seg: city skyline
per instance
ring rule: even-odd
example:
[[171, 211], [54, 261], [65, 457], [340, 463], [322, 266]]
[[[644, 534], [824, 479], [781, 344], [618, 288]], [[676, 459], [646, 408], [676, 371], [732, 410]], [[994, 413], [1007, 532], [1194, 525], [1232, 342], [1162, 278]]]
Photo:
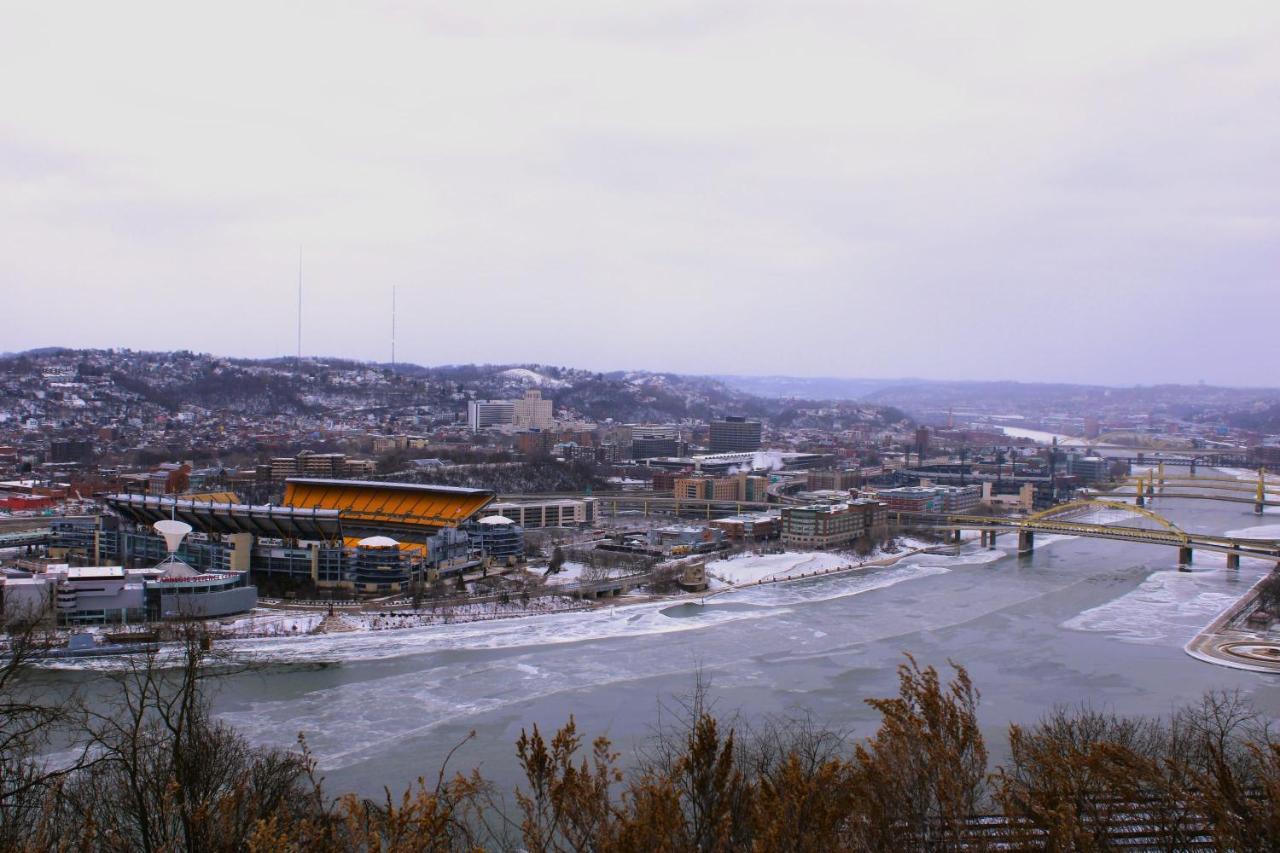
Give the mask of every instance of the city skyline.
[[302, 353], [389, 362], [392, 289], [398, 289], [397, 360], [418, 363], [536, 363], [703, 374], [936, 378], [1141, 384], [1271, 385], [1280, 343], [1269, 330], [1280, 256], [1280, 209], [1273, 197], [1280, 119], [1270, 107], [1280, 86], [1280, 10], [1261, 2], [1208, 10], [1193, 4], [1090, 5], [1030, 10], [995, 4], [885, 8], [648, 5], [568, 3], [529, 8], [254, 6], [252, 16], [153, 7], [12, 10], [0, 40], [0, 90], [9, 108], [0, 122], [0, 284], [27, 322], [7, 331], [5, 350], [55, 345], [192, 350], [261, 358], [295, 353], [297, 251], [305, 253]]

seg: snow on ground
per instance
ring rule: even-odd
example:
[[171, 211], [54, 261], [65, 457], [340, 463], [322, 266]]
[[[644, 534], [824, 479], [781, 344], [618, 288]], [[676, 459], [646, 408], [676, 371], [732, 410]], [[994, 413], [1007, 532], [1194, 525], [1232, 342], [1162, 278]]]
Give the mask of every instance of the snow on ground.
[[780, 554], [757, 555], [747, 554], [706, 563], [706, 570], [708, 574], [722, 581], [736, 585], [798, 577], [818, 571], [828, 571], [841, 568], [851, 568], [859, 564], [857, 559], [847, 555], [825, 552], [787, 552]]
[[400, 609], [381, 611], [336, 611], [332, 621], [326, 623], [327, 611], [301, 612], [260, 610], [239, 619], [219, 623], [218, 630], [222, 635], [238, 638], [258, 638], [299, 636], [314, 633], [334, 633], [361, 632], [475, 622], [483, 620], [528, 616], [579, 609], [589, 606], [564, 596], [551, 595], [532, 598], [527, 602], [516, 599], [509, 602], [488, 602], [433, 608], [425, 606], [416, 610]]
[[565, 381], [556, 379], [526, 368], [512, 368], [500, 372], [503, 377], [539, 387], [560, 388], [566, 387], [569, 383]]
[[301, 612], [271, 611], [256, 609], [246, 616], [230, 621], [222, 621], [217, 625], [221, 631], [239, 636], [284, 636], [308, 633], [318, 625], [325, 616], [324, 612]]
[[545, 575], [545, 583], [552, 585], [559, 585], [580, 582], [584, 570], [589, 570], [590, 567], [582, 563], [571, 561], [564, 561], [559, 572]]
[[562, 564], [559, 572], [546, 575], [544, 579], [547, 584], [553, 586], [577, 583], [583, 581], [601, 580], [634, 573], [635, 569], [594, 567], [579, 562], [567, 561]]
[[[899, 558], [928, 549], [946, 547], [944, 543], [907, 536], [900, 536], [862, 556], [837, 552], [790, 552], [764, 555], [744, 554], [707, 563], [706, 571], [713, 580], [713, 588], [728, 585], [752, 584], [764, 581], [779, 581], [843, 569], [854, 569]], [[964, 531], [963, 541], [976, 540], [978, 535], [976, 531]], [[998, 556], [1004, 556], [999, 552], [989, 552]]]
[[382, 630], [475, 622], [485, 620], [530, 616], [586, 608], [591, 605], [563, 596], [540, 596], [525, 602], [514, 600], [507, 603], [495, 602], [461, 605], [435, 610], [424, 608], [414, 611], [396, 611], [343, 614], [344, 620], [358, 631]]

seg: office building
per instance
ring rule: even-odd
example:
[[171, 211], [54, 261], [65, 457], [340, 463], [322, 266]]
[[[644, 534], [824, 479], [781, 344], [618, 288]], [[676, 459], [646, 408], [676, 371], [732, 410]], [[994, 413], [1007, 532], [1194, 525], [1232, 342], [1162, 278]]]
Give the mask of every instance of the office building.
[[677, 456], [683, 451], [680, 426], [671, 425], [630, 425], [628, 429], [630, 436], [631, 458], [638, 460], [665, 457]]
[[911, 486], [876, 490], [876, 497], [887, 505], [889, 510], [906, 512], [962, 514], [972, 510], [982, 501], [982, 488], [980, 484], [964, 486]]
[[846, 491], [857, 488], [861, 482], [860, 472], [856, 470], [808, 470], [806, 474], [806, 490], [811, 491], [833, 490], [838, 491]]
[[731, 416], [718, 420], [713, 420], [710, 424], [710, 453], [749, 452], [759, 450], [762, 444], [762, 426], [760, 421], [736, 416]]
[[848, 546], [867, 534], [866, 513], [863, 505], [852, 503], [842, 503], [784, 507], [781, 514], [782, 541], [788, 548], [807, 549], [823, 549]]
[[718, 477], [698, 475], [678, 478], [674, 481], [672, 494], [677, 500], [686, 499], [756, 502], [767, 502], [768, 498], [767, 490], [769, 482], [767, 477], [755, 476], [740, 474]]
[[514, 423], [515, 415], [515, 405], [514, 401], [490, 400], [474, 400], [468, 402], [468, 426], [474, 432], [500, 426], [509, 426]]
[[1108, 480], [1110, 476], [1110, 460], [1099, 456], [1088, 456], [1072, 453], [1067, 458], [1067, 472], [1086, 482], [1099, 482]]

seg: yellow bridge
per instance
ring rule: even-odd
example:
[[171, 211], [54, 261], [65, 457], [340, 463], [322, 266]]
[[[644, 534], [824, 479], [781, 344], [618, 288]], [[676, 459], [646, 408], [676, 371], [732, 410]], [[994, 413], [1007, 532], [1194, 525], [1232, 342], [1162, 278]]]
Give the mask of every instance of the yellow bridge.
[[[1207, 535], [1184, 531], [1172, 522], [1143, 507], [1111, 500], [1087, 499], [1060, 505], [1032, 515], [1020, 517], [995, 517], [954, 514], [891, 513], [890, 517], [901, 525], [954, 531], [957, 542], [961, 530], [978, 530], [982, 535], [982, 544], [994, 548], [997, 535], [1010, 532], [1018, 534], [1018, 553], [1028, 553], [1034, 549], [1034, 538], [1036, 533], [1078, 536], [1171, 546], [1179, 549], [1179, 564], [1190, 565], [1195, 549], [1227, 554], [1227, 568], [1238, 568], [1240, 557], [1245, 556], [1280, 561], [1280, 539], [1253, 539]], [[1141, 527], [1136, 524], [1101, 523], [1079, 520], [1100, 511], [1122, 512], [1152, 526]]]
[[[1156, 469], [1126, 478], [1120, 485], [1133, 487], [1138, 506], [1144, 506], [1150, 499], [1161, 498], [1207, 500], [1252, 504], [1255, 514], [1262, 515], [1267, 506], [1280, 506], [1280, 481], [1273, 478], [1268, 480], [1264, 469], [1258, 468], [1256, 482], [1228, 477], [1167, 475], [1162, 461]], [[1094, 491], [1086, 493], [1096, 496], [1107, 492]]]
[[[1115, 500], [1093, 498], [1060, 505], [1029, 516], [986, 516], [955, 514], [889, 512], [889, 520], [900, 526], [952, 531], [977, 530], [982, 534], [982, 544], [994, 548], [999, 534], [1017, 533], [1019, 554], [1033, 551], [1036, 533], [1065, 535], [1169, 546], [1179, 549], [1179, 564], [1190, 564], [1195, 550], [1227, 554], [1228, 568], [1238, 568], [1241, 556], [1280, 561], [1280, 540], [1215, 536], [1184, 531], [1172, 522], [1144, 507]], [[658, 496], [651, 493], [607, 493], [596, 496], [602, 505], [617, 513], [628, 510], [637, 514], [695, 512], [708, 518], [747, 511], [775, 510], [781, 507], [776, 503], [705, 499], [677, 499], [670, 496]], [[1125, 513], [1132, 523], [1100, 523], [1083, 520], [1100, 511]]]

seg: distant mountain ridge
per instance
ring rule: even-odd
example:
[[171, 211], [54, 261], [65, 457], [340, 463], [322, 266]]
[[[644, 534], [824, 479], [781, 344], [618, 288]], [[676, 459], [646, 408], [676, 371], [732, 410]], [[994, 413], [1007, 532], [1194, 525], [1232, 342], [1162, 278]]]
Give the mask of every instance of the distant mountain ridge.
[[[256, 414], [362, 409], [413, 408], [435, 417], [463, 411], [469, 399], [509, 399], [534, 389], [553, 399], [558, 410], [588, 420], [630, 422], [701, 420], [732, 414], [766, 418], [778, 425], [821, 427], [858, 421], [896, 422], [910, 415], [973, 409], [988, 412], [1166, 411], [1264, 429], [1280, 422], [1280, 390], [1228, 388], [1200, 385], [1158, 385], [1127, 388], [1077, 384], [820, 377], [693, 375], [637, 370], [601, 372], [542, 364], [395, 365], [326, 357], [238, 359], [182, 351], [82, 350], [47, 347], [0, 357], [0, 378], [21, 373], [37, 376], [48, 367], [112, 386], [103, 393], [144, 400], [171, 411], [185, 404]], [[22, 383], [9, 382], [8, 396], [22, 396]]]
[[758, 396], [778, 399], [847, 400], [870, 406], [893, 407], [918, 416], [930, 411], [965, 410], [1024, 412], [1113, 410], [1173, 412], [1187, 416], [1216, 416], [1226, 423], [1271, 432], [1280, 429], [1280, 389], [1168, 384], [1130, 387], [1088, 384], [969, 380], [881, 379], [719, 375], [712, 377], [732, 388]]
[[922, 381], [911, 379], [869, 379], [826, 377], [797, 377], [777, 375], [763, 376], [713, 375], [712, 378], [732, 388], [758, 396], [768, 397], [831, 400], [859, 400], [885, 388]]
[[[254, 415], [393, 410], [414, 410], [440, 423], [464, 410], [469, 399], [512, 399], [536, 389], [554, 401], [557, 411], [591, 421], [664, 422], [738, 415], [765, 418], [779, 424], [807, 425], [812, 422], [807, 410], [827, 407], [825, 401], [786, 400], [750, 394], [711, 377], [640, 371], [599, 372], [542, 364], [454, 365], [379, 364], [338, 358], [283, 357], [260, 360], [229, 358], [183, 351], [79, 350], [49, 348], [0, 358], [0, 398], [18, 398], [37, 386], [46, 371], [53, 368], [60, 381], [88, 383], [86, 390], [104, 399], [139, 400], [171, 412], [190, 406]], [[898, 421], [903, 413], [877, 406], [855, 405], [821, 415], [844, 423]]]

